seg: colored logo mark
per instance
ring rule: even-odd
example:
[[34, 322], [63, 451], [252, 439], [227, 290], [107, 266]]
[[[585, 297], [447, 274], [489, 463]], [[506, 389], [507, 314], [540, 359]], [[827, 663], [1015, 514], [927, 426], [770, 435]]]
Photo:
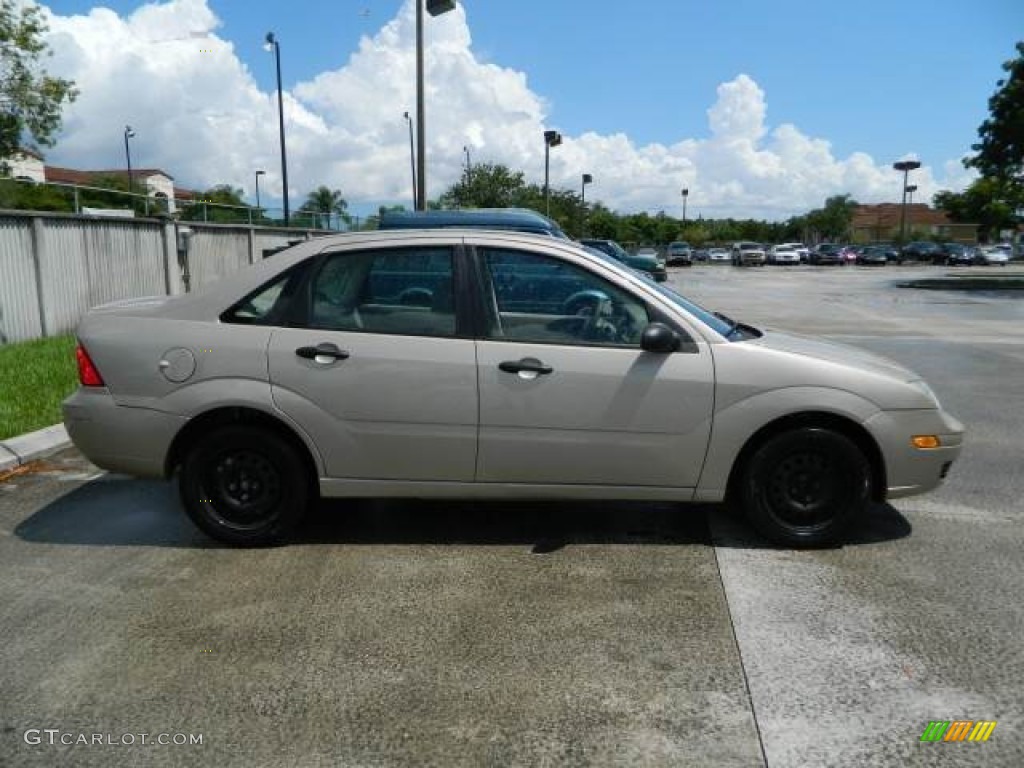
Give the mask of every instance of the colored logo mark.
[[997, 724], [997, 721], [930, 721], [921, 736], [919, 741], [928, 742], [936, 742], [940, 741], [951, 742], [958, 742], [967, 741], [982, 742], [988, 740]]

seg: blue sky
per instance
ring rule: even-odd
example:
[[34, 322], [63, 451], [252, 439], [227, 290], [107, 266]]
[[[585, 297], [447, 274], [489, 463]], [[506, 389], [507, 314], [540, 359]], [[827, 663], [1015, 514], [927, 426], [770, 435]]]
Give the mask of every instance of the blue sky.
[[[522, 168], [532, 180], [544, 145], [539, 138], [515, 152], [501, 132], [515, 120], [519, 132], [557, 127], [572, 146], [553, 159], [553, 178], [569, 186], [584, 166], [597, 176], [593, 193], [616, 209], [672, 210], [680, 183], [692, 186], [691, 207], [705, 188], [708, 213], [777, 218], [821, 202], [823, 194], [849, 191], [860, 199], [882, 199], [887, 193], [885, 170], [896, 158], [915, 156], [923, 162], [922, 191], [961, 186], [968, 181], [957, 160], [969, 151], [1004, 62], [1024, 33], [1024, 3], [1017, 0], [945, 0], [859, 3], [651, 0], [625, 4], [613, 15], [606, 4], [580, 0], [495, 2], [464, 0], [458, 13], [428, 21], [428, 41], [435, 44], [428, 129], [447, 132], [475, 120], [480, 124], [462, 136], [437, 136], [429, 130], [433, 196], [457, 175], [461, 146], [469, 142], [474, 156]], [[412, 107], [401, 57], [411, 43], [400, 30], [388, 37], [381, 30], [409, 11], [408, 0], [307, 0], [287, 5], [259, 0], [171, 0], [163, 5], [177, 17], [213, 15], [218, 22], [202, 24], [224, 48], [212, 75], [229, 87], [252, 86], [272, 108], [273, 58], [260, 47], [265, 33], [273, 29], [281, 41], [285, 87], [296, 99], [297, 178], [292, 195], [319, 181], [340, 188], [354, 204], [400, 201], [408, 163], [397, 169], [403, 122], [385, 135], [359, 119], [379, 109], [378, 120]], [[180, 182], [202, 186], [219, 174], [249, 192], [244, 158], [191, 166], [163, 142], [148, 148], [154, 163], [174, 164]], [[116, 149], [90, 136], [83, 106], [52, 156], [83, 167], [116, 161]], [[57, 57], [78, 81], [83, 67], [102, 67], [127, 99], [139, 85], [126, 65], [109, 54]], [[205, 43], [200, 40], [161, 46], [159, 68], [150, 61], [152, 80], [193, 65], [185, 59]], [[53, 0], [45, 4], [58, 19], [95, 12], [96, 2]], [[85, 52], [99, 43], [97, 26], [67, 24]], [[102, 4], [127, 24], [144, 2], [116, 0]], [[176, 109], [173, 97], [141, 107], [151, 113]], [[125, 109], [125, 121], [161, 123], [159, 114], [133, 115]], [[270, 146], [254, 163], [272, 165], [275, 135], [269, 132]], [[325, 152], [328, 144], [345, 154], [355, 146], [362, 153], [335, 160]], [[245, 104], [220, 105], [227, 113], [205, 119], [224, 122]], [[110, 117], [111, 98], [97, 98], [97, 117]], [[178, 110], [201, 109], [189, 95]], [[363, 67], [351, 65], [362, 40]], [[388, 87], [401, 94], [383, 108]], [[510, 97], [481, 96], [489, 86]], [[795, 190], [788, 197], [775, 191], [779, 185]], [[105, 88], [108, 82], [94, 78], [90, 88]], [[265, 131], [266, 114], [251, 131]], [[720, 120], [708, 119], [717, 103]]]

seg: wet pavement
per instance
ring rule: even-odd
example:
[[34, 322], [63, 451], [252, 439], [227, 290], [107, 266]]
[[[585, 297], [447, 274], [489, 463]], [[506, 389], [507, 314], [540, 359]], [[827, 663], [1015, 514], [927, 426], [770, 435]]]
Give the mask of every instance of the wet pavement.
[[[101, 474], [72, 449], [0, 481], [0, 765], [385, 765], [1018, 766], [1024, 764], [1024, 642], [1021, 439], [1024, 422], [1024, 303], [1000, 297], [895, 288], [906, 277], [942, 272], [926, 268], [673, 269], [672, 280], [697, 301], [752, 324], [830, 336], [892, 357], [923, 373], [943, 401], [968, 427], [968, 443], [947, 484], [932, 494], [876, 506], [845, 547], [804, 553], [767, 546], [723, 509], [652, 504], [570, 504], [323, 503], [290, 545], [270, 550], [225, 550], [196, 531], [180, 512], [174, 485]], [[929, 720], [997, 720], [987, 743], [921, 743]], [[202, 745], [139, 744], [141, 734], [202, 734]], [[117, 740], [134, 733], [134, 745], [59, 744], [85, 734]]]

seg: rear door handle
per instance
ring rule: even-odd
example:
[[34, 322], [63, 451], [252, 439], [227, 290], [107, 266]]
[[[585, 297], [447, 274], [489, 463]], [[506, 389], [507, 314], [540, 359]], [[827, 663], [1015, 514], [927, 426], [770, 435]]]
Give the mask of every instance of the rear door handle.
[[296, 349], [295, 354], [300, 357], [312, 360], [317, 363], [326, 364], [338, 360], [344, 360], [350, 357], [349, 352], [342, 350], [334, 344], [329, 342], [325, 342], [314, 346], [304, 346]]
[[509, 373], [530, 373], [542, 375], [551, 374], [554, 369], [550, 366], [545, 365], [540, 361], [534, 358], [524, 358], [517, 361], [502, 361], [498, 366], [501, 371]]

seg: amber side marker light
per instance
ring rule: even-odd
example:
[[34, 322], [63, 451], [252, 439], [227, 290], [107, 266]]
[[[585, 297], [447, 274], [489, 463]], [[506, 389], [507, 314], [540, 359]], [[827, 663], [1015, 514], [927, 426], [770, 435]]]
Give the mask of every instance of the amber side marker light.
[[921, 449], [933, 449], [941, 446], [941, 442], [937, 435], [919, 435], [912, 437], [911, 441], [914, 447]]
[[101, 387], [105, 386], [102, 377], [82, 345], [78, 344], [76, 348], [76, 357], [80, 382], [82, 386], [89, 387]]

